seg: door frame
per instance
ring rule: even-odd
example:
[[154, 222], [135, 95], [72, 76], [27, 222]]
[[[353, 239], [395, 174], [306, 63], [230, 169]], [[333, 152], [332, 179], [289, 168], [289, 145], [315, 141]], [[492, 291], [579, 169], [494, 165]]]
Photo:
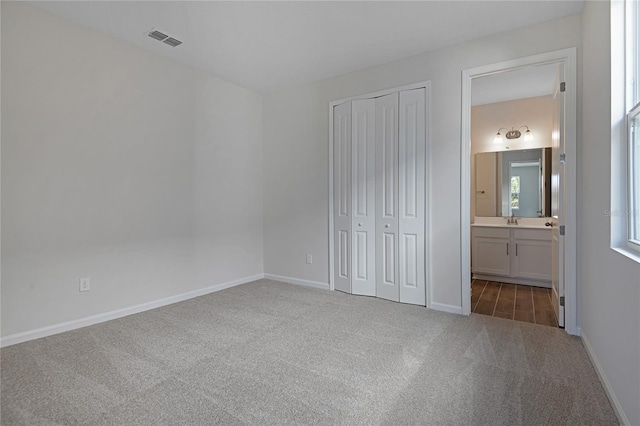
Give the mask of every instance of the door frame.
[[566, 90], [566, 107], [565, 124], [566, 146], [565, 152], [567, 160], [565, 164], [566, 206], [565, 265], [565, 331], [572, 335], [581, 335], [577, 322], [577, 273], [576, 262], [577, 250], [576, 235], [577, 231], [576, 216], [576, 187], [577, 157], [576, 153], [577, 129], [576, 121], [577, 111], [577, 49], [574, 47], [462, 70], [461, 140], [461, 193], [460, 197], [461, 215], [461, 303], [463, 315], [469, 315], [471, 311], [471, 236], [471, 219], [470, 215], [471, 195], [470, 163], [471, 159], [471, 94], [472, 80], [476, 78], [525, 68], [533, 66], [564, 63]]
[[329, 201], [328, 205], [329, 241], [329, 286], [331, 291], [335, 290], [334, 275], [334, 220], [333, 215], [334, 201], [334, 164], [333, 111], [335, 106], [355, 100], [368, 99], [384, 96], [392, 93], [423, 88], [425, 89], [426, 116], [425, 121], [426, 128], [425, 137], [425, 164], [426, 168], [425, 175], [425, 269], [425, 306], [430, 309], [431, 298], [431, 243], [430, 239], [431, 231], [431, 223], [429, 207], [431, 203], [431, 153], [431, 82], [428, 80], [420, 82], [363, 94], [340, 99], [329, 102], [328, 110], [329, 116], [329, 168], [328, 191]]

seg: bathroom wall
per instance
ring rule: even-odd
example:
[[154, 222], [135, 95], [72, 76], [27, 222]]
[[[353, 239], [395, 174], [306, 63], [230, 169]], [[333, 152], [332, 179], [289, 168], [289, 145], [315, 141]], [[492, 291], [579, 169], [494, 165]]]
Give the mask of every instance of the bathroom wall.
[[[471, 107], [471, 148], [472, 154], [479, 152], [488, 152], [545, 147], [550, 147], [553, 122], [553, 111], [554, 101], [552, 96], [542, 96], [517, 100], [475, 106]], [[501, 130], [502, 140], [501, 144], [496, 144], [494, 140], [498, 129], [502, 127], [509, 129], [527, 125], [533, 134], [533, 142], [524, 142], [525, 129], [520, 129], [523, 135], [518, 139], [508, 140], [504, 137], [505, 131]]]

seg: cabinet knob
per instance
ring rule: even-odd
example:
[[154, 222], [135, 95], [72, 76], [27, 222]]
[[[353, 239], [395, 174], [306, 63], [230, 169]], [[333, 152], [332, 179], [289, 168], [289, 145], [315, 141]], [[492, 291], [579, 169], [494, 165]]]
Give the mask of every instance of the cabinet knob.
[[385, 227], [386, 228], [390, 228], [390, 224], [386, 224]]
[[363, 224], [361, 221], [359, 224], [358, 222], [358, 227], [362, 227], [363, 225]]

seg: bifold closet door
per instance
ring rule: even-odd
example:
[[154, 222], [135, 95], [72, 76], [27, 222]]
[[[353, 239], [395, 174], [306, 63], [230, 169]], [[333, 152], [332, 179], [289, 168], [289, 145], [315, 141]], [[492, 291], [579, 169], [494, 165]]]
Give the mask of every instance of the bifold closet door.
[[388, 95], [377, 98], [375, 102], [376, 116], [376, 211], [376, 291], [377, 297], [399, 302], [398, 265], [398, 139], [399, 135], [398, 124], [398, 109], [399, 97], [398, 93]]
[[375, 135], [375, 99], [369, 99], [352, 101], [352, 153], [351, 162], [352, 170], [351, 174], [352, 208], [352, 219], [351, 223], [352, 235], [352, 294], [376, 296], [375, 281]]
[[333, 135], [334, 143], [333, 173], [334, 177], [334, 259], [334, 284], [336, 290], [351, 293], [351, 157], [351, 139], [352, 135], [351, 110], [351, 102], [334, 107]]
[[425, 105], [426, 89], [416, 89], [400, 92], [399, 97], [398, 186], [398, 237], [400, 302], [421, 305], [426, 305], [425, 290], [426, 285], [425, 276], [425, 182], [426, 160], [426, 109]]
[[334, 107], [334, 162], [334, 281], [336, 290], [354, 294], [373, 296], [406, 303], [425, 305], [425, 166], [426, 134], [425, 89], [417, 89], [392, 94], [374, 99], [357, 100]]
[[374, 126], [375, 103], [373, 99], [350, 102], [334, 107], [334, 281], [336, 290], [361, 295], [375, 296], [375, 203], [375, 151]]
[[425, 305], [425, 166], [426, 132], [425, 89], [417, 89], [388, 95], [376, 99], [376, 281], [376, 297], [412, 304]]

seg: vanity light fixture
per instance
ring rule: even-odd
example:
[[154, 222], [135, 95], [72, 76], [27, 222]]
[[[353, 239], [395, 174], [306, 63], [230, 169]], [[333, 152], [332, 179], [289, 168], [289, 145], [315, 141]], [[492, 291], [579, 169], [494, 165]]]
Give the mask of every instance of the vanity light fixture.
[[494, 139], [494, 143], [498, 144], [502, 142], [502, 136], [500, 132], [504, 129], [506, 132], [505, 137], [510, 140], [512, 139], [516, 139], [520, 138], [522, 134], [520, 129], [526, 128], [524, 139], [525, 142], [530, 142], [533, 140], [533, 136], [528, 126], [524, 125], [517, 129], [513, 128], [510, 131], [506, 128], [500, 128], [497, 133]]

